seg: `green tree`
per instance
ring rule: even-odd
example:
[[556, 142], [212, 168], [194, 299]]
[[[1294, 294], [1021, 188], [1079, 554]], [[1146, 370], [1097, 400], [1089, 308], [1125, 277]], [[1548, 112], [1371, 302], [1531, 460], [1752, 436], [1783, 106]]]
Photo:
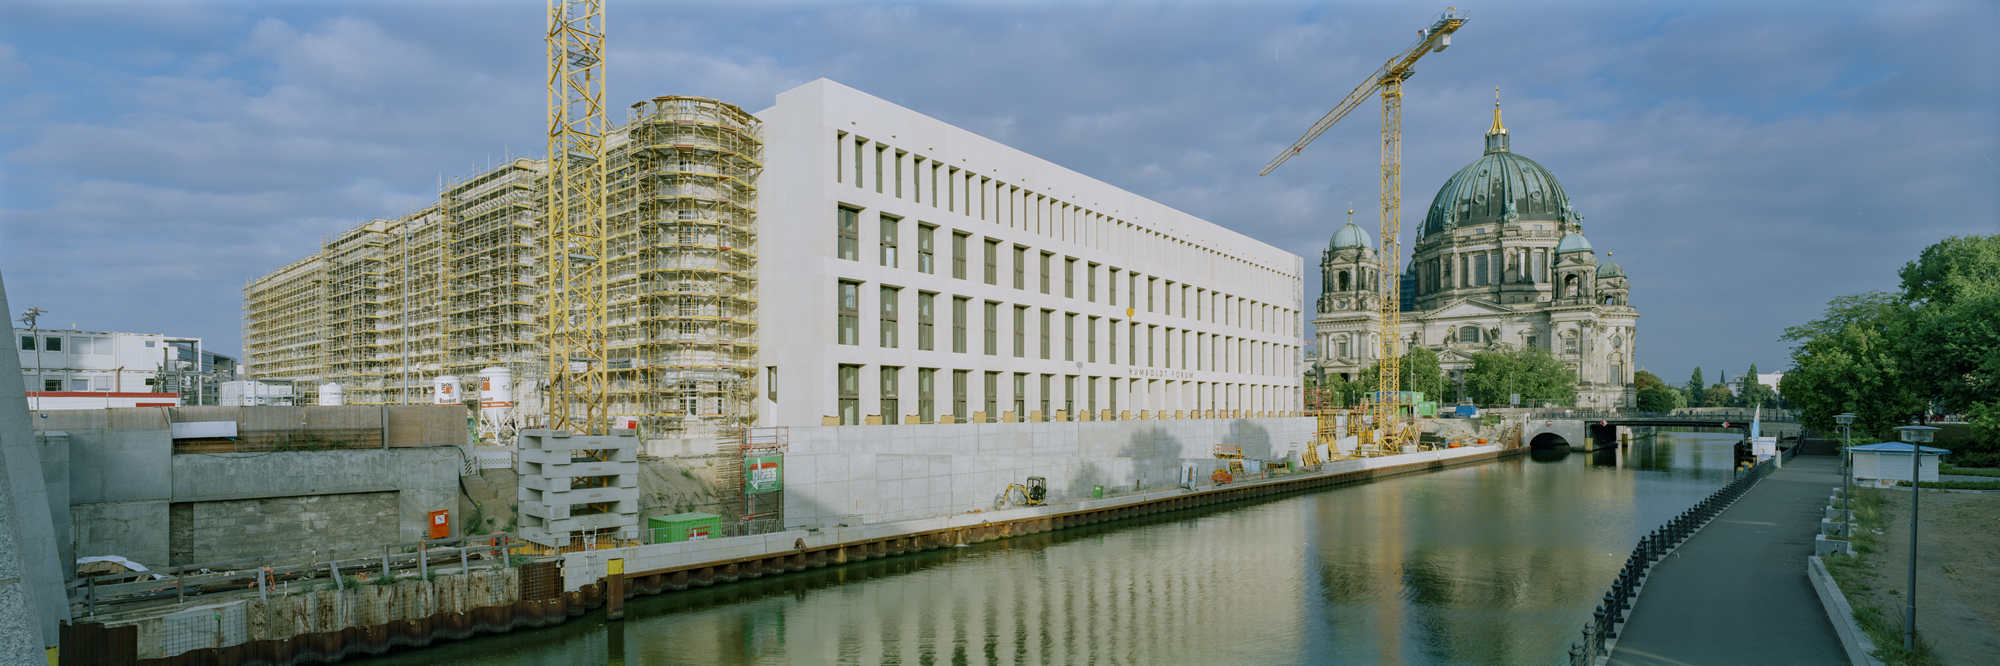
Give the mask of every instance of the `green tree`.
[[1705, 389], [1703, 393], [1703, 403], [1708, 406], [1716, 407], [1727, 406], [1731, 404], [1734, 395], [1724, 384], [1718, 383]]
[[1761, 384], [1757, 367], [1753, 362], [1736, 397], [1735, 404], [1747, 408], [1776, 406], [1776, 392], [1773, 387]]
[[1634, 382], [1638, 396], [1639, 407], [1640, 411], [1663, 412], [1678, 408], [1683, 404], [1682, 394], [1648, 371], [1642, 369], [1635, 373]]
[[1442, 402], [1445, 384], [1443, 373], [1438, 356], [1434, 351], [1423, 347], [1413, 347], [1401, 358], [1400, 363], [1406, 378], [1404, 390], [1421, 392], [1425, 400]]
[[1704, 406], [1702, 399], [1707, 385], [1704, 380], [1701, 367], [1697, 366], [1694, 370], [1690, 379], [1686, 385], [1688, 399], [1687, 404], [1694, 407]]
[[1501, 349], [1477, 353], [1472, 356], [1473, 366], [1466, 371], [1465, 382], [1466, 391], [1476, 403], [1490, 405], [1507, 405], [1510, 391], [1521, 394], [1523, 400], [1538, 400], [1572, 404], [1575, 399], [1575, 373], [1550, 353], [1537, 349]]
[[1881, 291], [1835, 297], [1822, 318], [1788, 329], [1780, 339], [1797, 344], [1791, 351], [1792, 368], [1785, 374], [1780, 387], [1806, 426], [1823, 431], [1835, 430], [1834, 415], [1849, 411], [1857, 415], [1855, 429], [1882, 439], [1893, 439], [1892, 428], [1905, 424], [1926, 405], [1922, 397], [1910, 388], [1906, 372], [1899, 359], [1904, 352], [1898, 343], [1906, 311], [1896, 296]]

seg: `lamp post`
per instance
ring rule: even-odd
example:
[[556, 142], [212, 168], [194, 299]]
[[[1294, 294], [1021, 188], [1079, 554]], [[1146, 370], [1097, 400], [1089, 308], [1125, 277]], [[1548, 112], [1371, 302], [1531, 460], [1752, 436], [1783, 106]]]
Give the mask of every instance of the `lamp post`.
[[[36, 306], [23, 311], [20, 320], [30, 326], [32, 339], [31, 348], [34, 352], [35, 364], [35, 381], [43, 383], [42, 372], [42, 352], [45, 346], [40, 336], [37, 321], [39, 316], [48, 312]], [[37, 389], [34, 409], [39, 410], [40, 395], [42, 391]], [[40, 388], [46, 389], [45, 385]]]
[[1918, 525], [1918, 503], [1920, 486], [1919, 473], [1923, 444], [1931, 441], [1933, 433], [1940, 428], [1918, 425], [1897, 427], [1902, 439], [1912, 446], [1912, 499], [1909, 571], [1909, 590], [1906, 596], [1904, 650], [1914, 650], [1917, 545]]
[[1843, 522], [1849, 523], [1849, 538], [1852, 538], [1852, 531], [1853, 515], [1851, 511], [1851, 497], [1853, 490], [1853, 479], [1850, 427], [1856, 415], [1850, 412], [1837, 415], [1833, 417], [1843, 430], [1843, 451], [1845, 470], [1843, 494]]

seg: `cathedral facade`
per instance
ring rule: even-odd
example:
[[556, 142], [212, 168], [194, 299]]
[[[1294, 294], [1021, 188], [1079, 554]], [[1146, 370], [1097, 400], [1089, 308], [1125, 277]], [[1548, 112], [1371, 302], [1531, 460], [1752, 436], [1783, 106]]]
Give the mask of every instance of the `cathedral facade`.
[[1401, 324], [1395, 354], [1419, 344], [1437, 352], [1449, 383], [1455, 384], [1472, 365], [1471, 354], [1492, 349], [1531, 348], [1549, 352], [1576, 373], [1578, 409], [1634, 408], [1638, 402], [1632, 381], [1638, 311], [1628, 303], [1629, 282], [1618, 264], [1598, 255], [1582, 232], [1581, 220], [1556, 178], [1540, 164], [1512, 152], [1497, 105], [1482, 156], [1453, 175], [1438, 192], [1413, 242], [1413, 256], [1400, 276], [1383, 276], [1378, 252], [1369, 233], [1351, 221], [1335, 232], [1321, 262], [1323, 286], [1314, 321], [1318, 349], [1312, 369], [1326, 377], [1356, 378], [1380, 356], [1379, 324], [1383, 279], [1398, 279], [1401, 290]]

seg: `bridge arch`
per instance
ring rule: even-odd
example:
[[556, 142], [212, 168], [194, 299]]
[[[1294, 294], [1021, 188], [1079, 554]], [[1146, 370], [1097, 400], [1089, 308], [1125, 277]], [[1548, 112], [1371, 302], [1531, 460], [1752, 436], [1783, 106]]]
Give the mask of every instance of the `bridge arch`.
[[1529, 443], [1530, 447], [1534, 449], [1557, 448], [1562, 448], [1566, 449], [1570, 447], [1570, 443], [1562, 436], [1553, 432], [1543, 432], [1534, 436]]

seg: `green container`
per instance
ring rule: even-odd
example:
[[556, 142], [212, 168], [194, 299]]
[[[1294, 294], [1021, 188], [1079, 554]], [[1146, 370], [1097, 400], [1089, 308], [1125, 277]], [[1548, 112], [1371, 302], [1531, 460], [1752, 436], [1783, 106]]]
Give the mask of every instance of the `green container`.
[[1418, 402], [1416, 405], [1417, 414], [1421, 416], [1436, 416], [1438, 406], [1436, 402]]
[[1103, 498], [1105, 494], [1104, 486], [1100, 485], [1093, 485], [1093, 498]]
[[652, 536], [652, 543], [667, 543], [706, 539], [720, 523], [720, 515], [692, 512], [650, 518], [648, 526]]

